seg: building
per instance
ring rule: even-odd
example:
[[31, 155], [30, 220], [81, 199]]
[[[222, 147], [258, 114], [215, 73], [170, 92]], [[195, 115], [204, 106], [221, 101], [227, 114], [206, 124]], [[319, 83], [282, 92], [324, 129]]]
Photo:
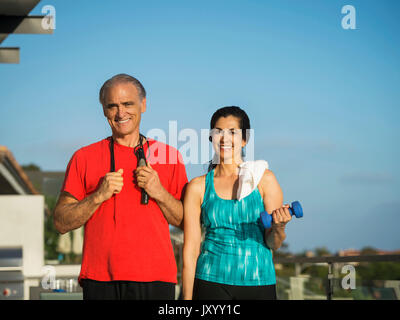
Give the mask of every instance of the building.
[[37, 285], [42, 276], [42, 271], [44, 264], [44, 248], [43, 235], [45, 208], [43, 195], [40, 195], [31, 182], [8, 148], [0, 145], [0, 259], [0, 293], [3, 293], [0, 298], [21, 299], [29, 299], [29, 287], [33, 285]]

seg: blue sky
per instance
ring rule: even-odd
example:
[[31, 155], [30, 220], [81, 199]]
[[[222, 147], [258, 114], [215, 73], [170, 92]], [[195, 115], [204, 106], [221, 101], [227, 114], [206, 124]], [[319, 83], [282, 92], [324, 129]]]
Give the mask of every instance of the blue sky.
[[[256, 158], [268, 161], [283, 190], [285, 202], [301, 201], [305, 214], [303, 220], [293, 221], [287, 227], [287, 242], [292, 252], [324, 246], [331, 250], [369, 246], [392, 250], [400, 248], [399, 181], [398, 165], [400, 156], [398, 145], [400, 131], [397, 122], [400, 115], [400, 47], [398, 36], [400, 29], [400, 4], [397, 0], [329, 1], [323, 0], [169, 1], [94, 1], [74, 2], [53, 0], [40, 2], [31, 14], [40, 15], [42, 6], [50, 4], [56, 8], [56, 29], [53, 35], [11, 35], [1, 46], [21, 46], [20, 64], [0, 65], [0, 144], [8, 146], [20, 164], [36, 163], [44, 170], [64, 170], [73, 151], [111, 134], [98, 101], [98, 91], [105, 80], [118, 73], [128, 73], [140, 79], [148, 93], [148, 108], [143, 118], [141, 129], [143, 134], [156, 127], [168, 132], [168, 121], [177, 121], [178, 130], [208, 128], [211, 115], [217, 108], [228, 105], [238, 105], [247, 111], [254, 131]], [[342, 7], [349, 4], [356, 8], [356, 30], [345, 30], [341, 27]], [[204, 166], [188, 164], [187, 168], [189, 179], [204, 173]]]

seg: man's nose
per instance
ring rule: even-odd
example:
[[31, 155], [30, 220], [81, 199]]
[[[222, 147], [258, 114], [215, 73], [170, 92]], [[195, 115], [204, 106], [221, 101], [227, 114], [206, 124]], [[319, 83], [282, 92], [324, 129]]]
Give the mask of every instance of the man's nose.
[[121, 119], [122, 118], [125, 116], [126, 112], [125, 107], [123, 105], [119, 105], [117, 108], [117, 117]]

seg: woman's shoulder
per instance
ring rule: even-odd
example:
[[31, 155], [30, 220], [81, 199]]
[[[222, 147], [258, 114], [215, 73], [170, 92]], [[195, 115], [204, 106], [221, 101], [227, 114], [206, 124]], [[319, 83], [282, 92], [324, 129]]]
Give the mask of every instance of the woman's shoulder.
[[260, 192], [263, 196], [265, 194], [264, 191], [271, 196], [281, 193], [282, 193], [280, 186], [275, 175], [273, 171], [266, 169], [262, 177], [258, 186]]
[[191, 199], [193, 200], [197, 198], [200, 202], [200, 204], [203, 200], [204, 195], [205, 191], [205, 185], [206, 175], [202, 175], [204, 176], [199, 176], [192, 179], [188, 184], [185, 192], [187, 199]]
[[207, 175], [204, 175], [193, 178], [189, 183], [188, 188], [190, 188], [196, 190], [200, 190], [205, 188], [205, 184], [206, 178]]
[[269, 169], [265, 169], [260, 181], [261, 184], [263, 185], [267, 185], [272, 183], [276, 181], [276, 177], [273, 171]]

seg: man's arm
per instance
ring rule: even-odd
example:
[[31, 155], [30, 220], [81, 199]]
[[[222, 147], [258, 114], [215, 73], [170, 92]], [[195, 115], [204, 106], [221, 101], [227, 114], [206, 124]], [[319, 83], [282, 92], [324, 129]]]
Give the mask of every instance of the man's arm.
[[174, 198], [162, 185], [159, 178], [157, 171], [153, 170], [149, 162], [147, 166], [137, 167], [136, 172], [138, 186], [146, 191], [148, 195], [156, 201], [165, 217], [168, 223], [174, 226], [178, 227], [182, 229], [183, 213], [183, 205], [181, 201]]
[[102, 203], [112, 197], [112, 195], [120, 192], [123, 185], [122, 168], [116, 172], [111, 172], [106, 174], [97, 190], [93, 193], [80, 201], [67, 192], [62, 192], [57, 202], [54, 212], [54, 224], [57, 230], [62, 234], [78, 228], [85, 224]]
[[183, 205], [181, 201], [176, 199], [166, 190], [161, 186], [163, 190], [160, 194], [160, 196], [155, 199], [166, 219], [168, 223], [181, 229], [183, 229], [182, 223], [183, 221]]
[[62, 192], [59, 198], [54, 211], [54, 224], [56, 229], [62, 234], [66, 233], [70, 231], [78, 228], [85, 224], [86, 222], [97, 209], [101, 203], [99, 200], [98, 196], [94, 193], [80, 201], [67, 192]]

